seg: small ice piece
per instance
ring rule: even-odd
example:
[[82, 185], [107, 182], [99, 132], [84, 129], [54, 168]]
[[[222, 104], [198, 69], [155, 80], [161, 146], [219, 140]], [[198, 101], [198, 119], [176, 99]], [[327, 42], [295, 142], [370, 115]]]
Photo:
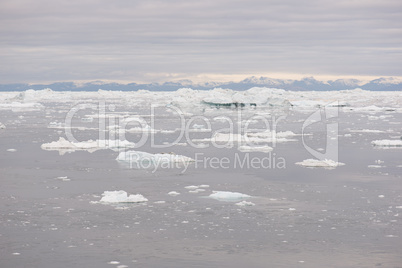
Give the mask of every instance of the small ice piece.
[[378, 198], [384, 198], [386, 196], [382, 195], [378, 195]]
[[189, 193], [196, 193], [203, 192], [206, 190], [204, 189], [198, 189], [198, 188], [194, 190], [190, 190]]
[[58, 141], [47, 143], [42, 144], [41, 147], [44, 150], [58, 150], [62, 155], [66, 152], [71, 152], [77, 150], [87, 150], [88, 152], [92, 152], [96, 151], [100, 149], [108, 149], [117, 150], [120, 148], [133, 148], [136, 144], [125, 140], [117, 140], [119, 139], [111, 140], [90, 140], [82, 142], [72, 142], [61, 137], [60, 137]]
[[7, 152], [16, 152], [18, 150], [14, 149], [10, 148], [12, 149], [7, 149]]
[[165, 201], [155, 201], [154, 204], [164, 204], [167, 202]]
[[185, 186], [184, 188], [188, 189], [189, 190], [194, 190], [199, 188], [199, 186], [192, 185], [190, 186]]
[[217, 200], [222, 201], [234, 202], [250, 198], [252, 196], [245, 194], [236, 192], [224, 191], [213, 191], [213, 193], [209, 195], [209, 197]]
[[2, 123], [0, 121], [0, 129], [6, 129], [6, 126]]
[[254, 206], [255, 204], [249, 201], [247, 201], [243, 200], [243, 201], [236, 203], [236, 205], [241, 206]]
[[70, 181], [70, 179], [66, 176], [59, 176], [61, 177], [57, 177], [54, 179], [65, 181]]
[[107, 263], [110, 264], [116, 265], [121, 263], [118, 261], [111, 261]]
[[146, 202], [149, 200], [140, 194], [132, 195], [134, 194], [128, 195], [126, 191], [121, 190], [119, 191], [106, 191], [101, 195], [103, 196], [100, 201], [100, 202], [109, 203], [135, 203]]
[[207, 185], [200, 185], [197, 187], [204, 188], [209, 188], [211, 186]]
[[287, 210], [291, 211], [295, 211], [297, 209], [295, 208], [290, 208]]
[[381, 168], [384, 166], [378, 165], [368, 165], [368, 168]]
[[353, 136], [349, 133], [345, 134], [344, 133], [344, 137], [349, 137]]
[[397, 140], [389, 140], [386, 139], [382, 140], [375, 140], [371, 142], [372, 145], [380, 147], [402, 147], [402, 141], [401, 139]]
[[181, 193], [174, 191], [172, 191], [168, 193], [168, 195], [173, 196], [181, 195], [179, 194]]
[[17, 256], [20, 255], [22, 254], [18, 252], [15, 252], [11, 254]]
[[344, 165], [346, 164], [338, 162], [328, 159], [321, 160], [313, 159], [307, 159], [300, 162], [296, 162], [295, 164], [307, 167], [316, 167], [331, 168], [335, 168], [335, 167]]
[[83, 117], [82, 119], [81, 117], [81, 122], [93, 122], [94, 118], [92, 117]]
[[205, 128], [205, 126], [200, 124], [194, 124], [191, 126], [195, 129], [201, 129]]

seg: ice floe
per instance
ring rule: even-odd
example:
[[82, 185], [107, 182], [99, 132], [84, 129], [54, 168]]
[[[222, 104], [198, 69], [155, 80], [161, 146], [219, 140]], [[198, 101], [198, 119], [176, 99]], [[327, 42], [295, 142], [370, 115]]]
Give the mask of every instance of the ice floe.
[[256, 205], [252, 202], [243, 200], [243, 201], [236, 203], [237, 206], [243, 206], [241, 207], [250, 206], [254, 206]]
[[0, 121], [0, 129], [6, 129], [6, 126], [2, 123]]
[[380, 147], [402, 147], [402, 139], [396, 140], [391, 140], [385, 139], [383, 140], [375, 140], [371, 142], [372, 145]]
[[242, 200], [247, 199], [252, 197], [249, 195], [237, 192], [223, 191], [213, 191], [213, 193], [209, 195], [209, 197], [220, 201], [236, 202]]
[[104, 191], [104, 192], [100, 201], [102, 203], [137, 203], [146, 202], [149, 200], [140, 194], [133, 194], [127, 195], [129, 194], [125, 191], [121, 190], [119, 191]]
[[117, 140], [119, 139], [111, 140], [90, 140], [82, 142], [72, 142], [67, 140], [62, 137], [60, 137], [58, 141], [47, 143], [42, 144], [41, 147], [44, 150], [57, 150], [61, 155], [67, 152], [72, 152], [78, 150], [85, 150], [91, 153], [101, 149], [107, 149], [118, 150], [124, 148], [131, 148], [135, 147], [135, 143], [130, 142], [126, 140]]
[[171, 191], [167, 193], [169, 194], [167, 195], [174, 196], [180, 195], [180, 193], [175, 191]]
[[296, 162], [295, 164], [307, 167], [317, 167], [330, 168], [334, 168], [340, 166], [345, 165], [344, 163], [333, 161], [335, 160], [326, 159], [322, 160], [314, 159], [307, 159], [300, 162]]
[[383, 133], [386, 132], [381, 130], [367, 129], [351, 129], [348, 131], [358, 133]]

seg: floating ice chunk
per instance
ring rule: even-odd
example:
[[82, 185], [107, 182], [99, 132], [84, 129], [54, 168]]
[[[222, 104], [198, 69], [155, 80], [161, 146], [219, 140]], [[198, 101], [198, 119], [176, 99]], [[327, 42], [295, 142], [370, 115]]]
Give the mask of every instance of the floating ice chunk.
[[200, 188], [209, 188], [211, 186], [207, 185], [199, 185]]
[[6, 152], [16, 152], [18, 150], [11, 148], [6, 150], [8, 151]]
[[368, 168], [381, 168], [384, 166], [378, 165], [368, 165]]
[[190, 190], [189, 193], [196, 193], [203, 192], [206, 190], [204, 189], [200, 189], [198, 188], [194, 190]]
[[82, 142], [71, 142], [67, 140], [62, 137], [60, 137], [58, 141], [56, 141], [49, 143], [45, 143], [40, 146], [44, 150], [58, 150], [60, 154], [64, 154], [66, 152], [70, 152], [78, 150], [86, 150], [89, 152], [93, 152], [102, 149], [108, 149], [117, 150], [120, 148], [131, 148], [135, 147], [135, 143], [130, 142], [126, 140], [120, 141], [122, 140], [90, 140]]
[[380, 147], [402, 147], [402, 140], [389, 140], [386, 139], [382, 140], [375, 140], [371, 142], [372, 145]]
[[81, 117], [81, 122], [93, 122], [94, 118], [92, 117], [83, 117], [82, 119]]
[[119, 191], [106, 191], [101, 195], [103, 196], [100, 201], [100, 202], [109, 203], [134, 203], [147, 202], [148, 200], [143, 195], [139, 194], [133, 195], [134, 194], [128, 195], [126, 191], [121, 190]]
[[217, 200], [222, 201], [234, 202], [250, 198], [251, 196], [249, 195], [236, 192], [222, 191], [213, 191], [213, 193], [209, 195], [209, 197]]
[[397, 108], [385, 107], [380, 107], [373, 105], [369, 106], [361, 107], [352, 107], [348, 109], [359, 112], [374, 112], [391, 111], [395, 111], [396, 109]]
[[69, 181], [72, 179], [70, 179], [66, 176], [62, 176], [54, 178], [57, 180], [65, 181]]
[[6, 126], [2, 123], [0, 121], [0, 129], [6, 129]]
[[365, 129], [360, 129], [352, 130], [351, 128], [350, 132], [361, 133], [383, 133], [386, 132], [381, 130]]
[[273, 150], [273, 148], [269, 146], [249, 146], [243, 145], [245, 146], [239, 146], [238, 149], [239, 151], [244, 152], [269, 152]]
[[173, 196], [181, 195], [179, 194], [181, 193], [174, 191], [172, 191], [168, 193], [168, 195]]
[[206, 127], [204, 125], [198, 124], [194, 124], [191, 126], [195, 129], [203, 129]]
[[241, 206], [254, 206], [255, 204], [249, 201], [247, 201], [243, 200], [243, 201], [236, 203], [236, 205]]
[[247, 136], [251, 137], [270, 138], [283, 138], [296, 136], [299, 135], [291, 131], [277, 132], [273, 132], [269, 130], [267, 130], [263, 132], [249, 133], [247, 133]]
[[297, 165], [299, 165], [307, 167], [316, 167], [331, 168], [335, 168], [335, 167], [344, 165], [344, 163], [337, 162], [329, 159], [320, 160], [314, 159], [307, 159], [300, 162], [296, 162]]
[[194, 190], [199, 188], [199, 186], [192, 185], [190, 186], [186, 186], [184, 187], [185, 189]]
[[11, 103], [0, 103], [0, 110], [7, 110], [9, 109], [15, 112], [20, 111], [36, 111], [41, 109], [45, 107], [42, 104], [34, 102], [30, 103], [13, 102]]

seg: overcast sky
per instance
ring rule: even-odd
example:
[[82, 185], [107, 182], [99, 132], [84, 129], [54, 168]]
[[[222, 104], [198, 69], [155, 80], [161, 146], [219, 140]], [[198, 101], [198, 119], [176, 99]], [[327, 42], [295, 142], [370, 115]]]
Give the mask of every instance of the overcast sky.
[[169, 1], [103, 0], [30, 0], [0, 0], [0, 83], [106, 80], [119, 81], [158, 82], [185, 78], [217, 80], [255, 75], [263, 75], [280, 78], [310, 75], [319, 76], [402, 76], [402, 0], [396, 0], [232, 0]]

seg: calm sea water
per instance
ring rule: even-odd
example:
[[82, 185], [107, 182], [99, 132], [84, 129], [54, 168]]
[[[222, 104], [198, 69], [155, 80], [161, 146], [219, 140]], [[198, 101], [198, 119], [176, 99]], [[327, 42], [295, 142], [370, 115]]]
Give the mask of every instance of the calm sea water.
[[[99, 150], [95, 152], [79, 151], [59, 155], [59, 151], [43, 151], [40, 145], [65, 137], [65, 129], [47, 128], [50, 122], [64, 122], [69, 106], [48, 105], [45, 109], [37, 111], [1, 111], [0, 121], [8, 127], [0, 133], [0, 267], [276, 267], [402, 267], [402, 159], [402, 149], [380, 149], [372, 147], [371, 140], [397, 138], [401, 135], [402, 115], [395, 113], [368, 114], [341, 111], [335, 121], [339, 128], [339, 161], [346, 164], [335, 169], [305, 168], [294, 164], [312, 157], [303, 145], [301, 136], [290, 137], [298, 140], [284, 143], [277, 143], [271, 153], [253, 152], [243, 153], [234, 148], [197, 148], [179, 145], [166, 148], [155, 148], [149, 139], [139, 150], [153, 153], [172, 152], [195, 158], [198, 152], [202, 161], [191, 164], [185, 172], [182, 166], [169, 169], [134, 169], [115, 160], [119, 153], [111, 150]], [[300, 135], [304, 121], [313, 111], [283, 111], [243, 109], [241, 121], [259, 113], [271, 114], [268, 119], [283, 117], [277, 125], [277, 131], [290, 130]], [[146, 106], [134, 107], [115, 107], [113, 114], [140, 115], [148, 122], [155, 119], [155, 129], [174, 130], [181, 127], [179, 117], [161, 107], [151, 117]], [[89, 122], [80, 119], [95, 111], [82, 110], [73, 119], [73, 133], [78, 140], [98, 139], [102, 135], [109, 136], [110, 132], [99, 132], [99, 119]], [[100, 200], [102, 192], [121, 189], [131, 194], [140, 193], [148, 199], [147, 203], [110, 205], [91, 203]], [[207, 197], [214, 191], [230, 191], [251, 195], [254, 206], [241, 207], [232, 202], [222, 202]], [[217, 116], [227, 116], [237, 123], [239, 110], [206, 108], [192, 113], [207, 116], [214, 130], [226, 127], [225, 122], [211, 119]], [[306, 144], [314, 148], [325, 148], [325, 125], [317, 124], [307, 128]], [[272, 166], [264, 168], [233, 165], [246, 156], [250, 158], [265, 159]], [[155, 133], [154, 142], [160, 145], [172, 142], [180, 135], [178, 131], [167, 133]], [[229, 164], [217, 169], [209, 161], [214, 157], [218, 159], [228, 158]], [[194, 140], [211, 137], [211, 132], [190, 132], [188, 136]], [[192, 193], [185, 186], [202, 184], [209, 185], [204, 192]], [[378, 129], [385, 133], [355, 133], [349, 129]], [[142, 133], [126, 134], [128, 141], [139, 142]], [[263, 125], [257, 120], [249, 127], [263, 129]], [[104, 122], [106, 126], [114, 125], [110, 118]], [[169, 191], [177, 191], [181, 195], [169, 196]], [[200, 125], [207, 125], [201, 120], [193, 120]], [[193, 117], [187, 115], [186, 124]], [[378, 164], [380, 168], [368, 168]]]

